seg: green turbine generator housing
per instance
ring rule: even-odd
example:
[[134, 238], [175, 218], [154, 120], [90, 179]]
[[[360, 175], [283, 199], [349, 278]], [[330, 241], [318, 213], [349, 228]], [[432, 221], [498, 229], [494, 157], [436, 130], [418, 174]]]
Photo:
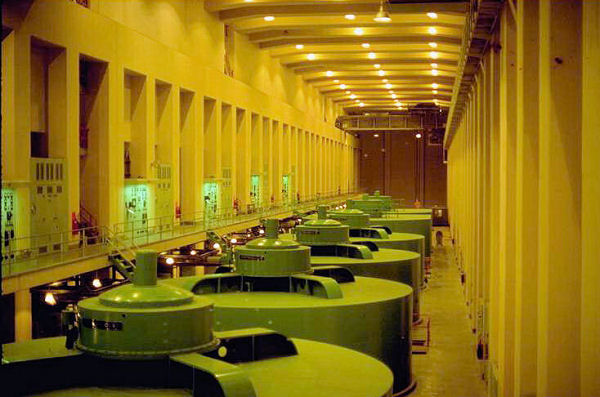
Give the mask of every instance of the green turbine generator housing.
[[[243, 247], [237, 248], [235, 254], [236, 272], [183, 278], [162, 281], [169, 284], [179, 286], [215, 301], [215, 328], [221, 331], [250, 327], [265, 327], [290, 336], [338, 345], [365, 353], [380, 360], [391, 368], [394, 377], [394, 391], [411, 390], [414, 386], [411, 370], [411, 340], [412, 288], [404, 284], [382, 279], [359, 277], [355, 278], [349, 270], [336, 266], [310, 267], [309, 249], [289, 239], [284, 241], [272, 237], [277, 235], [278, 220], [267, 220], [265, 237]], [[263, 263], [269, 269], [272, 255], [283, 261], [282, 270], [275, 276], [264, 276], [260, 274], [274, 274], [273, 269], [264, 272], [256, 271]], [[287, 250], [290, 259], [284, 260], [278, 255]], [[334, 234], [324, 234], [330, 239]], [[252, 265], [246, 261], [256, 261]]]
[[[393, 374], [383, 363], [365, 354], [341, 347], [302, 339], [290, 339], [269, 329], [251, 328], [212, 333], [213, 306], [211, 301], [165, 283], [156, 284], [156, 252], [142, 251], [137, 254], [134, 284], [116, 288], [95, 298], [84, 300], [75, 317], [68, 311], [66, 317], [70, 337], [47, 338], [3, 345], [3, 391], [8, 395], [79, 396], [93, 396], [142, 394], [151, 396], [188, 395], [195, 397], [250, 397], [311, 396], [390, 397], [393, 389]], [[73, 330], [80, 339], [74, 350]], [[321, 382], [331, 371], [334, 367], [336, 372]], [[27, 374], [29, 382], [23, 382], [23, 374]]]
[[418, 234], [424, 236], [425, 242], [424, 252], [426, 258], [432, 257], [431, 256], [432, 220], [432, 215], [418, 215], [395, 213], [385, 213], [382, 217], [372, 217], [370, 220], [371, 225], [383, 226], [389, 228], [394, 233], [409, 233]]
[[383, 227], [370, 227], [370, 216], [362, 211], [355, 209], [346, 209], [342, 210], [334, 210], [328, 212], [328, 218], [336, 220], [350, 227], [349, 233], [350, 237], [350, 243], [355, 244], [375, 244], [379, 249], [383, 248], [416, 252], [420, 255], [419, 262], [419, 278], [423, 288], [425, 279], [424, 262], [424, 236], [418, 234], [406, 233], [388, 233], [387, 228]]
[[[297, 242], [301, 244], [311, 246], [311, 265], [316, 268], [320, 266], [342, 266], [351, 270], [353, 274], [368, 277], [372, 277], [396, 281], [407, 284], [413, 288], [413, 320], [418, 321], [420, 316], [421, 257], [418, 253], [393, 249], [379, 249], [375, 243], [365, 243], [367, 245], [351, 244], [350, 236], [351, 232], [349, 226], [341, 224], [338, 220], [330, 219], [325, 220], [327, 206], [318, 206], [319, 219], [309, 221], [295, 228]], [[382, 229], [368, 229], [374, 234], [389, 239], [389, 235]], [[352, 209], [345, 211], [346, 217], [358, 217], [359, 213]], [[319, 240], [324, 236], [330, 236], [334, 234], [338, 236], [337, 240], [327, 239]]]

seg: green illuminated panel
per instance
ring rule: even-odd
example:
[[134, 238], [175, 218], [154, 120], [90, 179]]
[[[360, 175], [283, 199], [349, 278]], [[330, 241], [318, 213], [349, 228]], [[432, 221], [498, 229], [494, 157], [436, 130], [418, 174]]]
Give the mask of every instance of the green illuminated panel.
[[11, 255], [11, 251], [15, 250], [15, 240], [16, 232], [15, 225], [16, 221], [15, 218], [17, 206], [16, 203], [16, 192], [12, 189], [2, 189], [1, 200], [1, 220], [2, 250], [2, 255], [3, 259], [8, 259]]
[[205, 220], [209, 220], [213, 219], [217, 216], [219, 208], [219, 184], [216, 182], [205, 182], [203, 186], [204, 208]]
[[250, 187], [251, 203], [255, 208], [260, 206], [262, 200], [261, 199], [261, 189], [260, 176], [258, 175], [253, 175], [251, 176]]
[[135, 235], [142, 235], [146, 233], [148, 214], [148, 186], [145, 184], [141, 184], [127, 184], [124, 189], [125, 201], [125, 219], [127, 223], [126, 228], [127, 231], [136, 230]]

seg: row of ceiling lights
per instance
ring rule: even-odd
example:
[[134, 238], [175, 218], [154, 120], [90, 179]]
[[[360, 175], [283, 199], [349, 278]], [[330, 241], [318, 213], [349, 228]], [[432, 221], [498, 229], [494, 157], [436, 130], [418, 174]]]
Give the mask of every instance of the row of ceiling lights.
[[[388, 11], [384, 9], [384, 2], [381, 1], [379, 10], [374, 20], [378, 22], [390, 22], [391, 20]], [[395, 104], [399, 109], [402, 108], [402, 103], [396, 99], [397, 95], [391, 90], [392, 85], [388, 83], [388, 79], [383, 79], [386, 88], [390, 90], [391, 97], [395, 100]], [[366, 105], [350, 91], [345, 91], [350, 99], [354, 99], [358, 106], [363, 107]], [[436, 76], [440, 74], [437, 68], [437, 63], [431, 63], [431, 75]], [[382, 77], [386, 75], [386, 71], [382, 70], [380, 64], [374, 64], [374, 68], [378, 69], [377, 74]], [[364, 29], [357, 26], [353, 31], [355, 35], [364, 35]], [[437, 29], [432, 26], [427, 30], [430, 35], [437, 35]], [[438, 59], [439, 53], [432, 51], [428, 54], [431, 59]], [[374, 52], [370, 52], [366, 55], [368, 59], [376, 59], [378, 55]], [[317, 59], [317, 55], [313, 53], [309, 53], [306, 58], [311, 61]], [[357, 15], [351, 14], [347, 14], [343, 17], [348, 20], [355, 20]], [[428, 12], [427, 15], [430, 19], [437, 19], [438, 15], [434, 12]], [[438, 83], [432, 83], [432, 92], [435, 96], [437, 93]], [[276, 20], [273, 15], [264, 16], [264, 20], [268, 22]], [[362, 48], [367, 49], [371, 48], [370, 43], [361, 43]], [[430, 48], [437, 48], [438, 44], [435, 42], [428, 42]], [[325, 72], [327, 77], [333, 77], [335, 73], [329, 70]], [[295, 48], [299, 50], [305, 49], [303, 44], [296, 44]], [[340, 89], [344, 90], [348, 87], [344, 84], [340, 84]], [[437, 99], [434, 99], [434, 102], [437, 106]], [[340, 83], [337, 79], [333, 83]], [[246, 2], [252, 2], [252, 0], [246, 0]]]

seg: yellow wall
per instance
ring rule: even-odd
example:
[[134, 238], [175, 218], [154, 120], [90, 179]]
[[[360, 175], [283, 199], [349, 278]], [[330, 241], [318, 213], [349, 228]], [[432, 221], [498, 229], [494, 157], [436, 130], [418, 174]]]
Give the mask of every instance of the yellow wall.
[[600, 164], [598, 160], [598, 113], [600, 36], [598, 32], [600, 9], [598, 2], [581, 1], [555, 2], [530, 0], [517, 3], [515, 14], [505, 5], [492, 40], [494, 44], [485, 56], [470, 93], [461, 122], [449, 146], [448, 195], [452, 234], [456, 242], [458, 264], [466, 276], [465, 291], [478, 339], [490, 354], [482, 364], [491, 396], [599, 396], [600, 388], [597, 374], [600, 367], [600, 315], [598, 288], [600, 277], [600, 255], [598, 251], [597, 232], [600, 222], [598, 207], [600, 196]]
[[[61, 106], [48, 105], [48, 132], [55, 151], [67, 159], [69, 191], [69, 213], [79, 211], [80, 184], [91, 183], [95, 186], [84, 188], [91, 194], [89, 205], [101, 224], [115, 224], [124, 220], [123, 180], [123, 141], [134, 141], [132, 168], [132, 176], [151, 177], [155, 145], [159, 146], [158, 161], [173, 163], [174, 202], [181, 204], [179, 184], [179, 156], [180, 134], [185, 136], [182, 146], [186, 180], [183, 189], [183, 211], [199, 211], [203, 209], [202, 185], [206, 167], [214, 167], [202, 158], [205, 148], [218, 164], [224, 159], [234, 167], [233, 195], [244, 205], [249, 201], [248, 192], [251, 154], [263, 150], [259, 142], [250, 140], [252, 114], [259, 115], [258, 131], [262, 138], [263, 116], [278, 126], [276, 134], [281, 135], [283, 123], [295, 130], [296, 141], [286, 143], [295, 148], [303, 137], [312, 134], [341, 146], [340, 154], [331, 160], [340, 165], [323, 170], [297, 164], [299, 185], [297, 190], [303, 198], [319, 193], [356, 188], [356, 170], [346, 158], [355, 154], [356, 139], [334, 127], [337, 108], [295, 74], [236, 32], [233, 59], [234, 78], [224, 75], [224, 27], [217, 17], [205, 11], [202, 0], [92, 0], [90, 10], [66, 0], [46, 1], [39, 0], [33, 2], [24, 20], [8, 22], [14, 30], [3, 42], [3, 87], [2, 108], [3, 122], [2, 175], [5, 182], [29, 180], [28, 150], [31, 130], [37, 128], [40, 112], [23, 93], [36, 92], [38, 73], [32, 73], [30, 43], [32, 38], [58, 48], [63, 57], [53, 67], [55, 76], [63, 77], [51, 95], [60, 96]], [[92, 114], [92, 122], [99, 131], [94, 138], [98, 149], [90, 154], [94, 175], [80, 174], [79, 149], [79, 56], [92, 61], [104, 62], [107, 68], [101, 95], [93, 107], [105, 106], [102, 114]], [[204, 98], [214, 99], [216, 115], [214, 130], [217, 135], [235, 126], [231, 139], [208, 149], [204, 141]], [[269, 157], [269, 168], [279, 172], [279, 176], [271, 174], [273, 192], [277, 197], [283, 167], [279, 167], [282, 139], [274, 139], [276, 146]], [[137, 108], [142, 115], [131, 114], [131, 88], [125, 82], [125, 71], [144, 80]], [[233, 117], [224, 120], [232, 127], [222, 126], [221, 110], [229, 106]], [[186, 98], [185, 111], [180, 110], [180, 94]], [[309, 146], [302, 146], [297, 159], [308, 153]], [[23, 193], [23, 208], [27, 208], [28, 196], [26, 189]], [[168, 96], [161, 88], [157, 97], [157, 81], [159, 87], [170, 87]], [[340, 180], [334, 183], [333, 173], [339, 174], [343, 164]], [[28, 235], [28, 230], [20, 230], [19, 235]], [[242, 154], [228, 157], [225, 152]], [[157, 108], [167, 113], [157, 115]], [[49, 84], [56, 80], [50, 75]], [[237, 119], [238, 110], [243, 117]]]

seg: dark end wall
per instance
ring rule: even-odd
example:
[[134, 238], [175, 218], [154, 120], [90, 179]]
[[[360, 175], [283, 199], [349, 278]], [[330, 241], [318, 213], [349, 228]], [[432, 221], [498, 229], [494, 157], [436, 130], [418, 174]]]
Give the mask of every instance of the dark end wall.
[[443, 146], [441, 142], [443, 131], [435, 130], [430, 132], [425, 132], [421, 139], [417, 139], [414, 132], [362, 132], [358, 133], [361, 145], [360, 178], [360, 186], [363, 191], [372, 192], [377, 189], [400, 200], [403, 206], [413, 206], [417, 199], [425, 206], [446, 206], [446, 166], [443, 162]]

